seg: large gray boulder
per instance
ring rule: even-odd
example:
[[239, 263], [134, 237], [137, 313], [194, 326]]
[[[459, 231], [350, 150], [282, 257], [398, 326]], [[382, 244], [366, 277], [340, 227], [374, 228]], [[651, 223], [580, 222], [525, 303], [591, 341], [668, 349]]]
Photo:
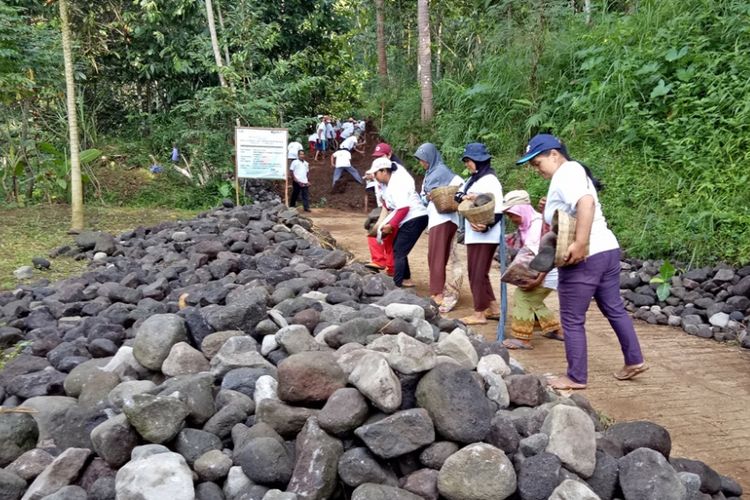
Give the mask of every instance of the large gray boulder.
[[547, 452], [552, 453], [559, 457], [564, 465], [582, 477], [587, 478], [593, 474], [596, 463], [596, 444], [594, 424], [585, 412], [579, 408], [565, 405], [556, 405], [549, 412], [542, 427], [542, 432], [549, 436], [549, 441], [546, 448]]
[[[401, 385], [399, 379], [391, 369], [384, 355], [376, 352], [367, 351], [364, 355], [360, 356], [356, 365], [349, 374], [348, 381], [353, 385], [366, 397], [370, 400], [375, 407], [386, 413], [392, 413], [401, 407], [402, 398]], [[340, 358], [339, 363], [343, 362]]]
[[518, 468], [518, 493], [521, 500], [547, 500], [560, 482], [561, 463], [559, 458], [555, 455], [544, 452], [528, 458], [522, 462]]
[[312, 416], [316, 416], [319, 410], [302, 407], [297, 407], [288, 405], [280, 401], [268, 398], [261, 401], [256, 408], [256, 415], [257, 421], [265, 422], [269, 425], [277, 432], [283, 436], [288, 437], [296, 435], [306, 423], [308, 418]]
[[166, 452], [134, 459], [126, 464], [116, 473], [116, 494], [118, 500], [195, 500], [195, 493], [192, 476], [192, 472], [182, 456], [176, 453]]
[[671, 451], [671, 438], [668, 431], [663, 427], [652, 422], [644, 421], [634, 421], [617, 423], [608, 428], [604, 434], [606, 438], [621, 448], [623, 456], [639, 448], [649, 448], [657, 451], [668, 459]]
[[75, 448], [68, 448], [59, 455], [55, 459], [31, 484], [21, 500], [37, 500], [56, 492], [60, 489], [73, 483], [80, 474], [83, 467], [91, 453], [89, 449]]
[[119, 468], [130, 460], [131, 452], [138, 445], [139, 437], [135, 430], [129, 423], [125, 414], [119, 414], [103, 422], [93, 429], [91, 433], [91, 440], [93, 445], [94, 451], [110, 465], [114, 468]]
[[211, 373], [216, 377], [222, 377], [231, 370], [244, 367], [259, 368], [265, 368], [272, 373], [276, 374], [276, 368], [260, 354], [257, 343], [252, 337], [246, 336], [234, 336], [227, 339], [217, 353], [210, 361]]
[[338, 464], [338, 474], [342, 481], [349, 486], [355, 488], [366, 483], [373, 483], [394, 486], [398, 486], [398, 479], [395, 473], [388, 467], [382, 464], [367, 448], [361, 447], [357, 447], [346, 451], [340, 458]]
[[586, 484], [570, 479], [566, 479], [553, 491], [548, 500], [600, 500], [599, 496], [594, 493]]
[[129, 422], [145, 440], [154, 443], [164, 443], [175, 437], [181, 429], [189, 412], [187, 406], [180, 400], [174, 397], [156, 396], [145, 394], [134, 395], [133, 400], [126, 403], [123, 410]]
[[337, 484], [337, 467], [339, 459], [344, 451], [341, 441], [330, 436], [320, 428], [314, 417], [309, 419], [297, 437], [296, 444], [296, 461], [292, 475], [287, 488], [288, 492], [295, 493], [300, 500], [324, 500], [330, 497]]
[[450, 500], [503, 500], [513, 494], [517, 488], [516, 474], [512, 464], [505, 454], [500, 450], [486, 443], [475, 443], [465, 447], [449, 457], [445, 462], [439, 473], [438, 480], [438, 489], [441, 495]]
[[374, 453], [382, 458], [389, 459], [409, 453], [434, 442], [435, 438], [434, 426], [426, 410], [418, 408], [398, 412], [394, 414], [370, 424], [365, 425], [356, 429], [355, 433], [368, 447]]
[[20, 500], [27, 486], [27, 482], [17, 475], [11, 472], [0, 468], [0, 492], [2, 492], [3, 498], [7, 500]]
[[488, 433], [493, 413], [484, 391], [470, 371], [452, 364], [441, 363], [424, 375], [418, 384], [416, 394], [418, 406], [426, 409], [434, 423], [436, 431], [446, 439], [463, 443], [471, 443], [483, 440]]
[[0, 468], [9, 464], [25, 452], [32, 449], [36, 446], [39, 434], [39, 430], [36, 422], [32, 415], [27, 413], [19, 413], [10, 412], [6, 413], [0, 413], [0, 444]]
[[369, 483], [365, 483], [356, 488], [352, 494], [351, 500], [424, 500], [422, 497], [401, 488], [379, 484]]
[[678, 477], [677, 473], [667, 461], [661, 453], [649, 448], [640, 448], [631, 452], [619, 460], [619, 480], [621, 488], [626, 499], [653, 500], [684, 500], [686, 493], [685, 487]]
[[138, 329], [133, 346], [133, 354], [136, 360], [143, 366], [154, 371], [161, 370], [163, 362], [168, 356], [173, 346], [180, 342], [187, 342], [187, 337], [184, 319], [174, 314], [156, 314], [146, 319]]
[[268, 485], [282, 484], [286, 485], [291, 477], [294, 465], [284, 445], [275, 439], [264, 437], [250, 439], [241, 450], [234, 455], [234, 463], [240, 466], [247, 477], [252, 481]]
[[347, 433], [362, 425], [366, 419], [369, 411], [369, 407], [366, 400], [358, 390], [354, 388], [347, 387], [336, 390], [328, 399], [318, 415], [318, 420], [320, 427], [326, 431], [335, 435]]

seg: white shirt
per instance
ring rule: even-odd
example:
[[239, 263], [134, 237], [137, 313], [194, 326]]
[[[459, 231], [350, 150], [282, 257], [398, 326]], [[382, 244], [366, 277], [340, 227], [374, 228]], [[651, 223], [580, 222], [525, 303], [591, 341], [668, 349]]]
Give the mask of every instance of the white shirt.
[[331, 123], [327, 123], [325, 127], [326, 133], [326, 138], [331, 139], [335, 138], [335, 133], [333, 125]]
[[[429, 219], [428, 224], [428, 229], [447, 222], [453, 222], [457, 227], [459, 224], [459, 216], [457, 212], [447, 213], [443, 214], [438, 212], [437, 209], [432, 201], [430, 201], [427, 206]], [[456, 174], [449, 184], [451, 186], [461, 186], [463, 183], [463, 179]], [[422, 192], [424, 196], [424, 186]]]
[[[466, 194], [474, 193], [479, 194], [493, 194], [495, 199], [495, 207], [494, 214], [502, 213], [501, 209], [503, 197], [502, 186], [496, 176], [489, 174], [482, 177], [474, 183], [470, 187]], [[498, 244], [501, 236], [500, 223], [494, 225], [486, 232], [477, 232], [472, 229], [468, 220], [465, 220], [465, 243], [470, 244], [483, 243]]]
[[[407, 215], [401, 222], [400, 226], [408, 221], [421, 216], [427, 215], [427, 210], [422, 203], [421, 199], [416, 190], [414, 180], [404, 167], [400, 166], [395, 170], [391, 172], [391, 176], [382, 195], [386, 205], [391, 212], [391, 216], [399, 209], [406, 207], [410, 208]], [[390, 220], [390, 217], [385, 220], [383, 224]]]
[[589, 243], [589, 256], [606, 251], [619, 248], [619, 244], [613, 232], [608, 228], [606, 220], [603, 215], [597, 193], [593, 183], [579, 163], [574, 161], [566, 161], [557, 170], [552, 177], [548, 190], [547, 199], [544, 214], [544, 220], [551, 224], [553, 216], [556, 210], [562, 210], [573, 216], [576, 216], [576, 206], [579, 200], [586, 195], [591, 195], [595, 203], [594, 214]]
[[348, 121], [344, 123], [343, 122], [341, 129], [341, 138], [344, 139], [350, 137], [354, 132], [354, 124]]
[[333, 157], [335, 160], [335, 167], [338, 168], [347, 167], [351, 167], [351, 152], [346, 149], [340, 149], [333, 153]]
[[349, 150], [350, 151], [354, 148], [355, 148], [358, 142], [357, 137], [355, 136], [350, 136], [340, 143], [340, 148]]
[[316, 142], [318, 138], [318, 137], [317, 133], [312, 133], [308, 138], [308, 142]]
[[317, 127], [316, 131], [317, 139], [324, 140], [326, 140], [326, 125], [324, 122], [320, 122]]
[[288, 144], [288, 149], [287, 147], [288, 154], [287, 158], [290, 159], [296, 159], [298, 158], [298, 154], [300, 150], [304, 149], [302, 145], [298, 142], [295, 141]]
[[290, 169], [293, 175], [295, 181], [301, 184], [307, 184], [310, 182], [308, 181], [309, 163], [303, 160], [298, 159], [291, 162]]

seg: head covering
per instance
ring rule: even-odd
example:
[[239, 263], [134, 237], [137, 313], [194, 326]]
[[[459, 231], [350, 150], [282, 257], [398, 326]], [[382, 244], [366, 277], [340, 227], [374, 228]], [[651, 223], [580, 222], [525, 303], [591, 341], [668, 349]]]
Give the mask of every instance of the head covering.
[[423, 143], [416, 151], [414, 155], [417, 159], [425, 161], [428, 165], [423, 182], [423, 192], [426, 194], [432, 191], [435, 187], [448, 186], [455, 176], [455, 173], [450, 170], [444, 163], [441, 155], [434, 144], [430, 143]]
[[373, 161], [371, 167], [367, 170], [366, 175], [374, 175], [377, 171], [385, 169], [393, 170], [391, 160], [386, 157], [380, 157]]
[[[533, 221], [541, 218], [541, 214], [536, 211], [530, 204], [516, 204], [503, 211], [509, 213], [519, 216], [522, 220], [517, 229], [520, 236], [521, 243], [525, 246], [528, 242], [529, 232]], [[541, 235], [537, 235], [538, 238]]]
[[491, 156], [488, 151], [485, 145], [481, 143], [470, 143], [465, 146], [464, 151], [462, 155], [462, 160], [469, 159], [473, 160], [475, 162], [484, 162], [490, 160]]
[[380, 157], [387, 156], [392, 154], [392, 149], [390, 145], [386, 143], [380, 143], [376, 145], [376, 146], [372, 154], [373, 157]]
[[543, 152], [554, 149], [564, 150], [564, 147], [559, 139], [550, 134], [536, 134], [529, 142], [526, 148], [525, 154], [523, 157], [516, 161], [516, 164], [524, 164]]
[[510, 208], [514, 206], [527, 204], [530, 205], [531, 203], [529, 194], [524, 190], [515, 190], [507, 192], [505, 196], [501, 207], [501, 211], [505, 212]]

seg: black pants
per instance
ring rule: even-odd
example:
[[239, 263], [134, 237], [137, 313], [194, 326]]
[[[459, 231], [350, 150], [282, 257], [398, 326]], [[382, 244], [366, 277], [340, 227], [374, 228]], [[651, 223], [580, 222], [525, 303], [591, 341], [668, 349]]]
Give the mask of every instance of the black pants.
[[410, 220], [402, 224], [399, 228], [393, 244], [394, 264], [394, 282], [396, 286], [401, 287], [403, 281], [411, 278], [410, 268], [408, 261], [408, 255], [428, 225], [428, 215], [423, 215]]
[[298, 182], [293, 181], [293, 186], [290, 204], [291, 207], [295, 207], [297, 203], [297, 200], [300, 195], [303, 203], [304, 210], [309, 212], [309, 186], [301, 186]]

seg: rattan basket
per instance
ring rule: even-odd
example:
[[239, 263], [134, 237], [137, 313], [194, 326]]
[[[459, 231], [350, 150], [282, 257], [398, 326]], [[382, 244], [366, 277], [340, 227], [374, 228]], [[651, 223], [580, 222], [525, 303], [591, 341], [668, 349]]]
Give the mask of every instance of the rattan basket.
[[455, 212], [458, 208], [458, 203], [454, 200], [455, 195], [458, 190], [458, 186], [443, 186], [432, 189], [430, 192], [430, 197], [438, 212], [442, 214]]
[[495, 223], [495, 216], [494, 212], [495, 206], [495, 199], [493, 193], [488, 193], [486, 194], [492, 198], [492, 202], [487, 203], [484, 205], [477, 207], [474, 206], [473, 201], [465, 200], [460, 203], [458, 207], [458, 212], [470, 222], [476, 224], [482, 224], [487, 225]]

